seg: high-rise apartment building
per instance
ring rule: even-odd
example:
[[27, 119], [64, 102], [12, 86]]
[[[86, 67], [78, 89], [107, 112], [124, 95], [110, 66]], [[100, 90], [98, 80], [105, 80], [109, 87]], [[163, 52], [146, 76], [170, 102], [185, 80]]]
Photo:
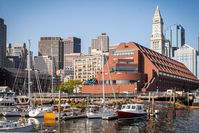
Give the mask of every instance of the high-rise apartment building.
[[[108, 37], [106, 33], [102, 33], [101, 35], [97, 36], [97, 39], [92, 39], [91, 42], [91, 50], [94, 49], [96, 49], [100, 51], [107, 52], [108, 52], [109, 48], [109, 35]], [[102, 49], [101, 47], [102, 45]]]
[[55, 63], [56, 69], [63, 69], [64, 59], [64, 46], [63, 41], [61, 37], [41, 37], [39, 43], [39, 56], [53, 56], [53, 58], [55, 59], [56, 65]]
[[159, 53], [164, 55], [165, 53], [164, 39], [163, 30], [163, 20], [161, 16], [159, 7], [157, 6], [155, 13], [152, 20], [152, 29], [151, 44], [151, 49]]
[[180, 47], [185, 44], [185, 32], [184, 28], [180, 25], [178, 25], [174, 24], [174, 25], [169, 26], [166, 31], [166, 41], [167, 39], [170, 43], [171, 47], [171, 53], [170, 57], [174, 57], [175, 53], [176, 50]]
[[182, 62], [196, 77], [197, 75], [197, 53], [196, 49], [195, 49], [190, 46], [186, 44], [184, 44], [184, 45], [180, 47], [180, 48], [176, 50], [175, 55], [175, 59], [180, 62]]
[[[74, 79], [78, 80], [85, 81], [89, 79], [96, 78], [96, 76], [97, 72], [101, 69], [102, 65], [102, 56], [100, 55], [84, 55], [86, 56], [81, 56], [81, 57], [75, 60], [74, 61]], [[104, 55], [104, 61], [105, 59], [104, 64], [107, 59], [106, 55], [105, 57]]]
[[81, 53], [81, 39], [79, 38], [73, 37], [69, 37], [65, 40], [64, 41], [64, 54], [77, 53]]
[[6, 45], [7, 31], [7, 27], [4, 23], [4, 21], [1, 17], [0, 20], [0, 67], [4, 67], [5, 66], [6, 56]]

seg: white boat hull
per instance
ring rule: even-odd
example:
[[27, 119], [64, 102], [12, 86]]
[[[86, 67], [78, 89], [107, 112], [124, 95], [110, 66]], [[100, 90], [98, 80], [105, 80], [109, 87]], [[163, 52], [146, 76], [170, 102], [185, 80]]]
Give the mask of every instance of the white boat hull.
[[44, 112], [30, 111], [28, 115], [29, 115], [29, 117], [39, 118], [40, 117], [44, 117]]
[[102, 114], [100, 113], [96, 113], [88, 112], [87, 114], [87, 118], [92, 119], [101, 119], [102, 118]]
[[38, 108], [30, 110], [28, 114], [30, 118], [31, 117], [38, 118], [40, 117], [44, 117], [44, 113], [47, 112], [52, 111], [52, 108], [48, 107], [40, 107], [42, 108]]
[[87, 113], [87, 118], [92, 119], [101, 119], [105, 117], [113, 116], [116, 114], [113, 112], [98, 112], [96, 113], [90, 112]]

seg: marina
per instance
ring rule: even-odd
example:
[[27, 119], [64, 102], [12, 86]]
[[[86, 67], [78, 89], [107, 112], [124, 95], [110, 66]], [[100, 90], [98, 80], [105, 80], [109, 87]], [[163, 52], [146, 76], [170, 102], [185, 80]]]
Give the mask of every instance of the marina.
[[[31, 132], [42, 132], [40, 133], [49, 132], [54, 132], [58, 133], [71, 132], [92, 133], [97, 133], [102, 132], [106, 133], [129, 132], [139, 133], [146, 132], [159, 132], [166, 133], [171, 132], [182, 133], [180, 132], [196, 133], [199, 129], [197, 125], [199, 116], [199, 110], [178, 110], [174, 111], [170, 109], [165, 110], [161, 111], [162, 112], [151, 119], [133, 119], [124, 121], [114, 120], [91, 119], [84, 118], [65, 120], [63, 120], [59, 123], [56, 121], [51, 120], [50, 122], [45, 120], [42, 118], [37, 118], [38, 122], [37, 125], [34, 125], [35, 129]], [[20, 117], [10, 117], [6, 119], [13, 121], [16, 121]]]
[[[194, 99], [198, 96], [189, 96], [188, 98], [189, 100], [184, 103], [178, 104], [182, 96], [178, 97], [173, 94], [164, 96], [168, 97], [163, 101], [158, 101], [158, 99], [154, 94], [156, 93], [149, 93], [147, 97], [145, 92], [145, 98], [140, 98], [138, 93], [134, 98], [125, 97], [113, 99], [106, 98], [102, 104], [102, 99], [96, 97], [87, 99], [76, 97], [65, 99], [59, 98], [54, 97], [54, 102], [44, 104], [33, 102], [33, 97], [31, 103], [37, 103], [31, 106], [35, 108], [29, 109], [28, 114], [24, 115], [23, 114], [25, 110], [21, 108], [25, 105], [18, 105], [16, 101], [10, 100], [11, 99], [16, 99], [12, 97], [5, 97], [6, 93], [4, 91], [4, 97], [1, 103], [5, 102], [4, 98], [6, 98], [8, 106], [2, 106], [5, 111], [0, 113], [2, 114], [1, 128], [0, 130], [5, 131], [20, 131], [42, 132], [54, 132], [58, 133], [71, 132], [95, 133], [102, 132], [134, 132], [138, 133], [145, 132], [153, 132], [151, 131], [160, 132], [193, 132], [199, 127], [193, 127], [194, 125], [187, 124], [187, 121], [191, 122], [196, 121], [198, 116], [199, 110], [192, 108], [191, 110], [189, 105], [185, 105], [185, 103], [189, 103], [193, 108], [195, 103], [198, 101]], [[13, 115], [6, 115], [4, 112], [10, 113]], [[185, 127], [182, 128], [180, 124], [183, 123]], [[187, 99], [187, 97], [184, 93], [184, 99]], [[17, 110], [16, 107], [22, 110]], [[8, 103], [9, 100], [12, 104]], [[190, 99], [195, 98], [192, 100]]]
[[[198, 6], [199, 2], [176, 1], [172, 2], [153, 1], [149, 2], [143, 1], [109, 1], [105, 0], [91, 1], [68, 1], [60, 0], [59, 2], [51, 0], [47, 2], [38, 0], [21, 1], [3, 0], [0, 5], [0, 133], [12, 132], [21, 133], [137, 133], [199, 133], [199, 54], [198, 18], [195, 14], [199, 14]], [[198, 44], [196, 45], [196, 36]]]

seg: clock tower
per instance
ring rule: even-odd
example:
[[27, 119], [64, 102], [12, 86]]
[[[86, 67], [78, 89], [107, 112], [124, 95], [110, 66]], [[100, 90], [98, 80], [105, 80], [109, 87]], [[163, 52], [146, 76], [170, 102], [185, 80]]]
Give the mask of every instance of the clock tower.
[[151, 49], [159, 53], [164, 55], [165, 53], [164, 49], [165, 49], [164, 43], [163, 28], [163, 20], [160, 13], [159, 7], [157, 6], [155, 13], [152, 20], [152, 35], [150, 40], [151, 42]]

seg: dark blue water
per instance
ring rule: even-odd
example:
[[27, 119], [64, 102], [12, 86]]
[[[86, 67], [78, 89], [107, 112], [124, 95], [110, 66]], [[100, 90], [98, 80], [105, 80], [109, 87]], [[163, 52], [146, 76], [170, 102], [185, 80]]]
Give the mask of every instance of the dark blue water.
[[179, 110], [175, 111], [166, 109], [162, 110], [161, 110], [160, 114], [150, 119], [138, 119], [134, 120], [122, 121], [114, 120], [110, 121], [98, 119], [78, 119], [63, 121], [59, 124], [57, 122], [53, 124], [53, 122], [50, 124], [47, 122], [44, 123], [43, 119], [38, 119], [41, 123], [39, 127], [36, 127], [40, 129], [38, 132], [42, 132], [73, 133], [199, 133], [199, 110]]

